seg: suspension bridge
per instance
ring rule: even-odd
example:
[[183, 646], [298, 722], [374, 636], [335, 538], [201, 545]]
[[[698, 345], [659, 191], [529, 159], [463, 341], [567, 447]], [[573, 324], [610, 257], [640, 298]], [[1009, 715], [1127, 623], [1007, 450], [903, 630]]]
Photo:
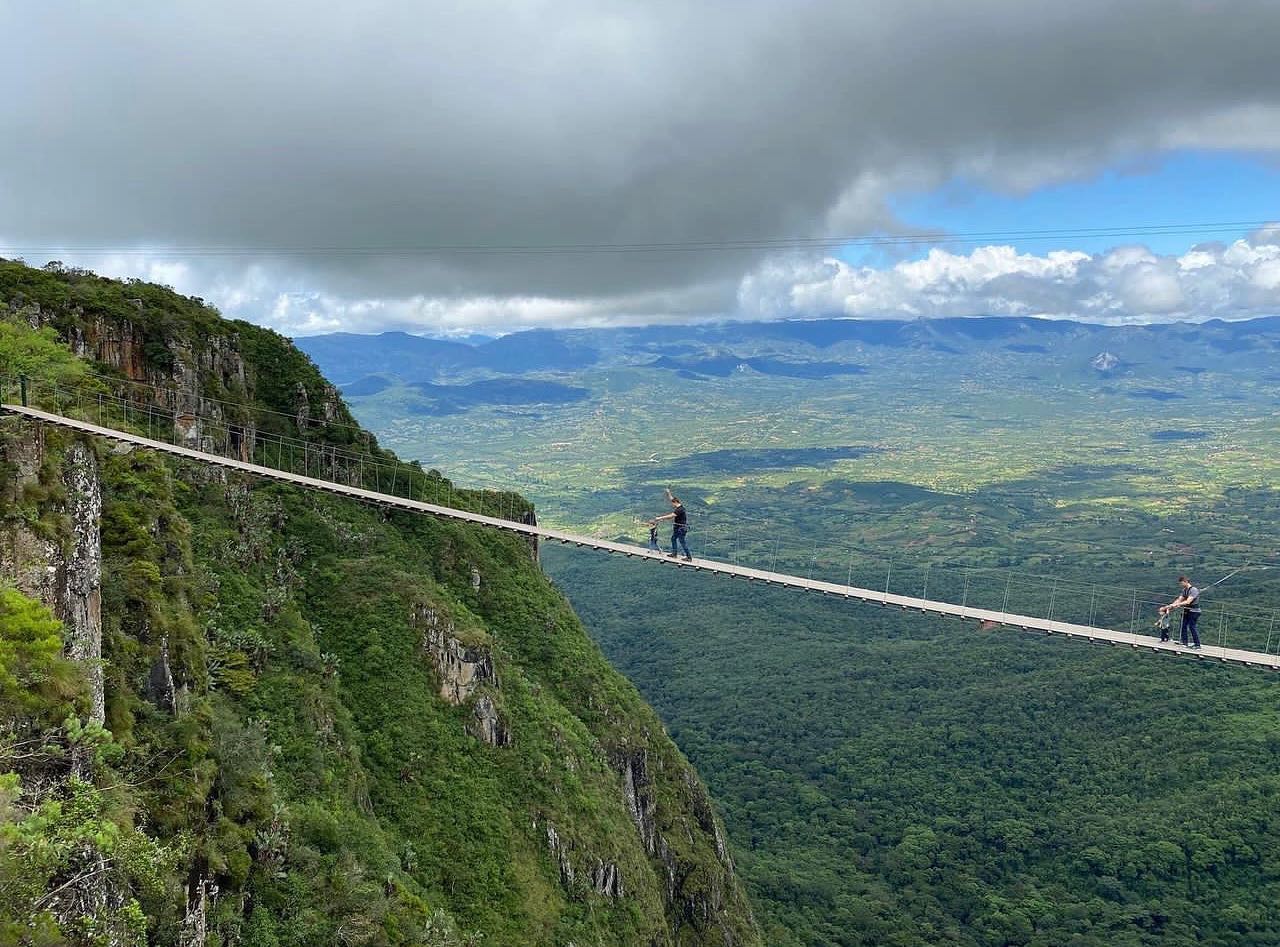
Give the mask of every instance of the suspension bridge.
[[[217, 417], [199, 418], [170, 404], [140, 403], [92, 392], [58, 393], [43, 408], [31, 406], [24, 381], [22, 404], [4, 402], [0, 407], [8, 414], [176, 457], [376, 505], [497, 529], [532, 539], [562, 543], [670, 567], [708, 573], [854, 601], [979, 624], [984, 629], [1006, 629], [1065, 637], [1170, 656], [1280, 671], [1280, 653], [1270, 654], [1276, 618], [1271, 615], [1264, 650], [1207, 644], [1196, 650], [1146, 634], [1052, 618], [1053, 599], [1045, 616], [1010, 611], [1008, 585], [1000, 609], [969, 605], [968, 581], [961, 602], [890, 592], [888, 581], [882, 590], [709, 558], [677, 559], [645, 547], [539, 525], [529, 506], [516, 503], [514, 493], [505, 492], [506, 506], [485, 499], [486, 491], [442, 491], [443, 479], [433, 473], [401, 473], [399, 485], [406, 495], [398, 495], [395, 466], [387, 490], [375, 456], [260, 431], [247, 422], [232, 423], [220, 409]], [[144, 417], [149, 435], [125, 428], [141, 427]], [[84, 419], [96, 408], [99, 423]], [[1137, 592], [1133, 596], [1133, 619], [1138, 614]], [[169, 440], [154, 436], [158, 424]], [[372, 470], [375, 489], [365, 488]], [[1088, 615], [1092, 620], [1097, 612], [1091, 601]]]

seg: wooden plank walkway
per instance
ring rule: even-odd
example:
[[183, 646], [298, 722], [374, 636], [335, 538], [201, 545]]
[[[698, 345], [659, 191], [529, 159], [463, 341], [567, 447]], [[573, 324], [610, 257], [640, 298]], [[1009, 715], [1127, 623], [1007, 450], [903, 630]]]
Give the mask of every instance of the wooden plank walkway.
[[35, 420], [200, 462], [384, 506], [486, 526], [533, 537], [643, 559], [670, 566], [725, 575], [761, 583], [809, 591], [842, 598], [986, 624], [990, 626], [1056, 635], [1201, 660], [1216, 661], [1280, 671], [1280, 655], [1205, 645], [1197, 651], [1149, 636], [872, 590], [699, 558], [689, 562], [639, 547], [407, 499], [210, 454], [24, 406], [4, 404], [3, 410]]

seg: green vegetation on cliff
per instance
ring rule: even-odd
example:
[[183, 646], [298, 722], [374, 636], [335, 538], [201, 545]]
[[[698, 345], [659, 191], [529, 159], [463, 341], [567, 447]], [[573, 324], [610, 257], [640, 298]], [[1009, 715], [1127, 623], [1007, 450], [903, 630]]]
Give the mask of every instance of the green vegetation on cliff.
[[[633, 687], [612, 670], [519, 538], [343, 501], [72, 437], [8, 418], [0, 428], [0, 563], [5, 571], [0, 708], [6, 728], [0, 754], [0, 943], [313, 944], [754, 944], [759, 940], [706, 792]], [[94, 372], [179, 388], [205, 405], [220, 398], [254, 405], [238, 422], [326, 445], [352, 445], [388, 460], [302, 353], [273, 332], [228, 320], [161, 287], [0, 262], [0, 356], [41, 351], [50, 370], [74, 350]], [[95, 586], [84, 515], [101, 507], [100, 588]], [[32, 707], [11, 696], [6, 677], [46, 682]], [[52, 642], [74, 655], [98, 630], [102, 659], [69, 665]], [[29, 597], [43, 598], [65, 622], [53, 622]], [[402, 475], [429, 476], [405, 464]]]

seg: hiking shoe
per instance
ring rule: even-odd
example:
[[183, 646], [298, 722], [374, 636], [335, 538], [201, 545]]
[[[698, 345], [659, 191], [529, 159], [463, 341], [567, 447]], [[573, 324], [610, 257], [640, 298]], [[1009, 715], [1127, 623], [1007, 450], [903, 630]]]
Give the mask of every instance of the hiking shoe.
[[693, 561], [693, 557], [689, 555], [688, 555], [684, 557], [685, 561], [691, 562]]
[[1202, 646], [1199, 644], [1194, 644], [1189, 646], [1192, 650], [1200, 650]]
[[668, 557], [673, 559], [677, 559], [678, 557], [676, 553], [670, 553], [669, 552]]

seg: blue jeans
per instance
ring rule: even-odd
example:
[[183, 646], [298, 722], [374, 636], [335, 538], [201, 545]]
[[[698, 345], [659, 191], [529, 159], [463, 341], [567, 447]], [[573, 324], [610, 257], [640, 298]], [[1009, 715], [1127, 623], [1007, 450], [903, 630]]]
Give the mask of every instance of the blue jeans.
[[678, 526], [673, 528], [671, 543], [671, 555], [677, 555], [677, 541], [683, 549], [684, 555], [691, 558], [691, 554], [685, 538], [687, 531], [687, 527], [682, 526]]
[[1181, 643], [1185, 646], [1188, 642], [1188, 631], [1196, 647], [1200, 647], [1200, 641], [1197, 629], [1197, 624], [1200, 616], [1199, 612], [1184, 611], [1181, 626]]

